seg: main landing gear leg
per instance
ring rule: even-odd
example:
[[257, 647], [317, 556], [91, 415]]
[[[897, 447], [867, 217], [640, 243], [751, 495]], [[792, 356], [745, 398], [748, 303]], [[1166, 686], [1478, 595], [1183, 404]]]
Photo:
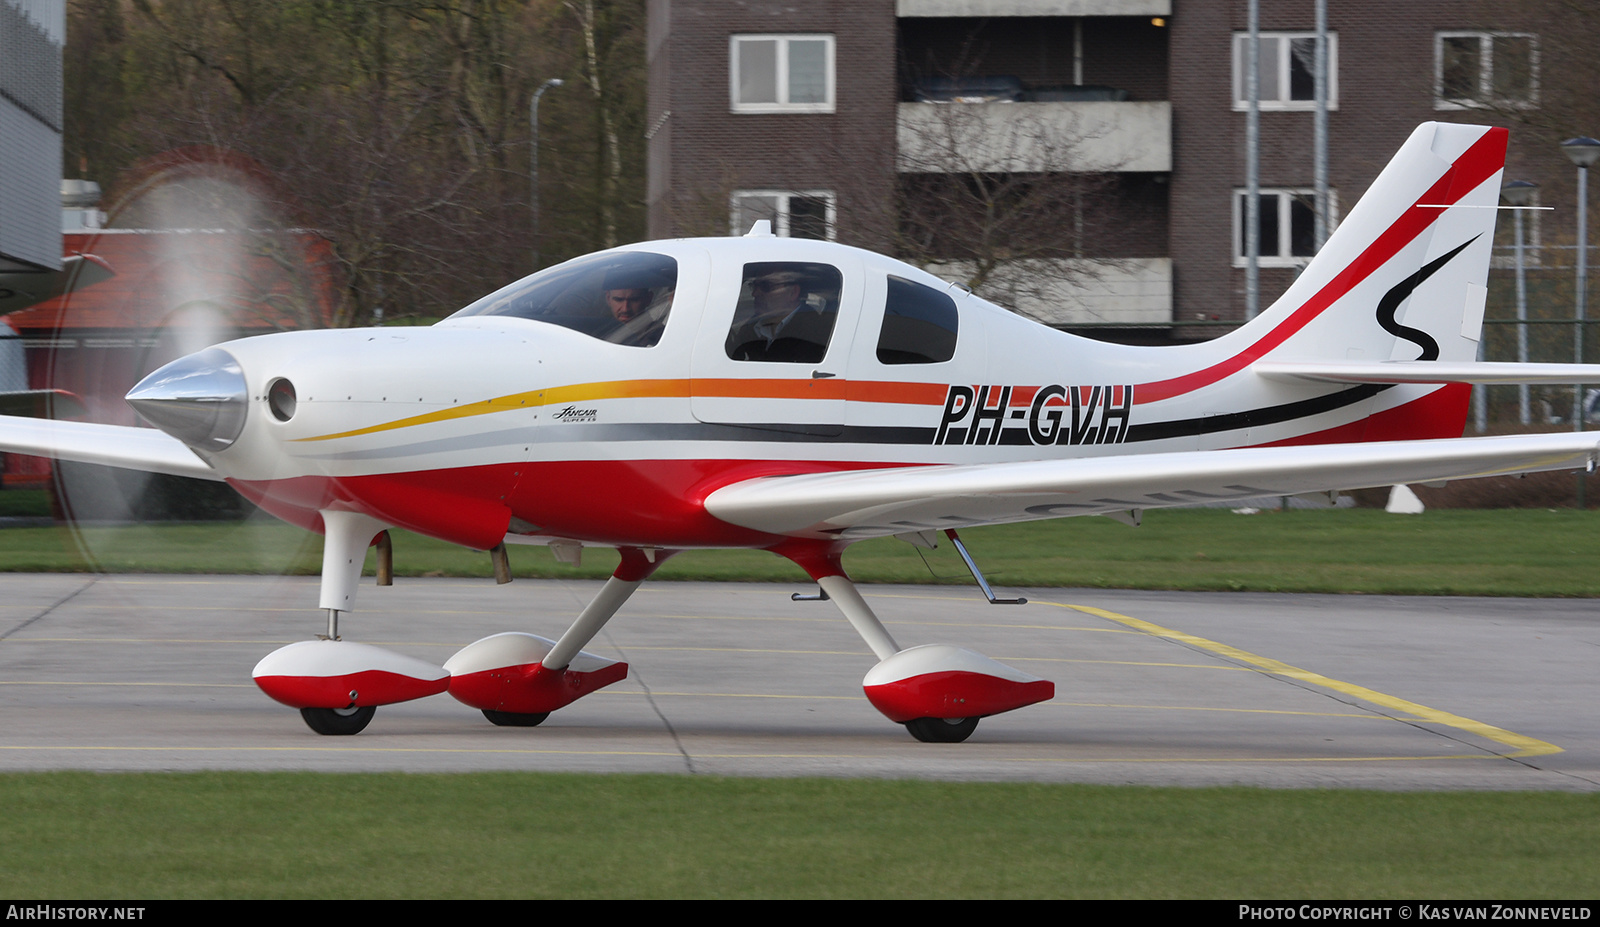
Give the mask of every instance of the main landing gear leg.
[[843, 549], [820, 545], [813, 547], [789, 546], [775, 549], [805, 569], [850, 622], [880, 661], [862, 680], [867, 699], [890, 720], [905, 725], [914, 738], [922, 742], [957, 743], [965, 740], [976, 730], [978, 719], [1053, 698], [1054, 683], [1022, 672], [970, 650], [946, 644], [933, 644], [901, 649], [844, 572], [840, 558]]
[[327, 633], [312, 641], [301, 641], [279, 649], [260, 660], [253, 673], [257, 685], [274, 700], [299, 709], [308, 727], [322, 735], [350, 735], [362, 731], [372, 719], [376, 706], [415, 699], [445, 691], [449, 677], [442, 667], [368, 645], [342, 641], [338, 625], [340, 614], [352, 610], [367, 549], [377, 538], [386, 537], [387, 525], [361, 513], [326, 510], [321, 512], [325, 534], [320, 606], [327, 614]]
[[621, 563], [602, 589], [556, 642], [527, 633], [509, 632], [482, 639], [457, 652], [444, 666], [450, 672], [449, 692], [461, 702], [480, 709], [490, 722], [500, 726], [536, 726], [545, 720], [549, 713], [587, 694], [626, 677], [628, 664], [606, 659], [583, 650], [647, 577], [675, 551], [621, 548]]

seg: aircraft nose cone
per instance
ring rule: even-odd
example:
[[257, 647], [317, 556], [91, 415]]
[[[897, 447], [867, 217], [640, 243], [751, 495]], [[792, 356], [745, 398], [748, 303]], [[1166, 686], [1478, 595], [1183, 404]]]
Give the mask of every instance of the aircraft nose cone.
[[140, 416], [161, 430], [197, 450], [214, 452], [226, 449], [237, 439], [244, 425], [248, 402], [247, 384], [238, 362], [228, 353], [218, 348], [210, 348], [167, 364], [143, 379], [124, 397]]

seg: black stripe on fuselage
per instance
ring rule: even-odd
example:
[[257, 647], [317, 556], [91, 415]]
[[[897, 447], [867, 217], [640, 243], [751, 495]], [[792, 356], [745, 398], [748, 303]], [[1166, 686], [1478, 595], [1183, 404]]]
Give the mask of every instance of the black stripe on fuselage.
[[1362, 401], [1390, 388], [1393, 384], [1366, 384], [1317, 397], [1280, 405], [1191, 419], [1135, 424], [1129, 428], [1126, 443], [1160, 440], [1215, 433], [1283, 422], [1331, 411]]

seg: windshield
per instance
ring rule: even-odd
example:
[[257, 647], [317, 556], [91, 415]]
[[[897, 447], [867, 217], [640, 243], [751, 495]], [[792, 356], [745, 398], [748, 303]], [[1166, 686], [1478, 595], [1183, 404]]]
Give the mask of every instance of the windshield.
[[450, 317], [511, 316], [559, 325], [615, 344], [648, 347], [658, 343], [671, 309], [677, 275], [677, 262], [669, 256], [647, 252], [612, 252], [586, 256], [546, 269], [483, 297]]

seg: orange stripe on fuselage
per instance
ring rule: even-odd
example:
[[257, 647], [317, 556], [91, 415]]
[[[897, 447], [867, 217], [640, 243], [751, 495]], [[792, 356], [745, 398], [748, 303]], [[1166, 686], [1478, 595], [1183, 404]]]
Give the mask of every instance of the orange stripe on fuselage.
[[883, 381], [854, 381], [835, 379], [723, 379], [695, 378], [610, 381], [554, 387], [512, 394], [346, 431], [295, 440], [303, 443], [366, 435], [437, 422], [527, 408], [612, 399], [716, 397], [723, 398], [827, 400], [943, 406], [948, 384]]

